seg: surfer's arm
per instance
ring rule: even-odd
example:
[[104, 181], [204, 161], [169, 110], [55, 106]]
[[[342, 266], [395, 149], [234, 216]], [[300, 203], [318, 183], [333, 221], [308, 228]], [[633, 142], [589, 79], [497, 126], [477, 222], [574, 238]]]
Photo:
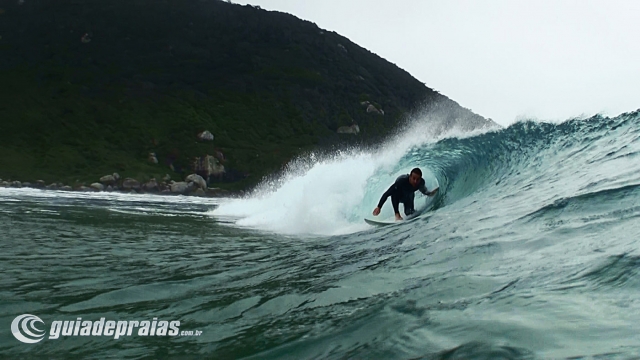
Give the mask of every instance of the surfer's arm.
[[427, 196], [433, 196], [438, 191], [439, 187], [437, 187], [430, 192], [428, 190], [424, 181], [425, 180], [421, 180], [421, 183], [419, 187], [419, 191], [423, 194]]

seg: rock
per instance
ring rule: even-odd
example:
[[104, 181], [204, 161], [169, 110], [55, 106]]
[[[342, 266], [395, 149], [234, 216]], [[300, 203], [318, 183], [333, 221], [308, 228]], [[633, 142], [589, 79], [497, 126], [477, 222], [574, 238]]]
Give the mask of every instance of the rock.
[[205, 196], [206, 196], [206, 195], [205, 191], [201, 188], [198, 188], [194, 193], [195, 196], [201, 196], [199, 197]]
[[117, 173], [113, 173], [112, 177], [113, 176], [116, 182], [117, 181], [120, 179], [120, 175]]
[[142, 186], [143, 190], [148, 191], [155, 192], [159, 191], [159, 186], [155, 178], [152, 178]]
[[207, 188], [207, 184], [205, 180], [199, 175], [195, 174], [191, 174], [184, 180], [187, 182], [191, 182], [196, 183], [197, 186], [201, 189], [205, 189]]
[[77, 188], [77, 191], [87, 192], [88, 191], [93, 191], [93, 189], [89, 187], [87, 187], [83, 185], [82, 185]]
[[187, 193], [189, 193], [193, 192], [200, 187], [195, 183], [193, 182], [188, 182], [187, 185]]
[[141, 187], [139, 182], [136, 180], [131, 178], [127, 178], [123, 180], [122, 185], [122, 190], [126, 191], [133, 190], [140, 190]]
[[154, 152], [150, 152], [148, 155], [148, 161], [153, 164], [158, 164], [158, 161], [155, 153]]
[[373, 105], [374, 104], [369, 104], [366, 109], [366, 112], [369, 113], [373, 113], [382, 115], [385, 113], [381, 110], [380, 110]]
[[12, 187], [20, 188], [22, 187], [22, 183], [19, 181], [13, 181], [11, 184]]
[[2, 181], [0, 184], [0, 186], [4, 187], [8, 187], [11, 185], [6, 181]]
[[208, 131], [203, 131], [202, 133], [198, 134], [198, 139], [202, 141], [213, 141], [214, 139], [214, 137], [212, 133], [207, 130]]
[[32, 184], [29, 182], [24, 182], [23, 184], [22, 182], [22, 187], [31, 187]]
[[163, 181], [164, 182], [159, 183], [158, 186], [158, 190], [161, 192], [167, 189], [168, 189], [167, 183]]
[[92, 183], [90, 186], [90, 188], [95, 189], [97, 191], [103, 191], [105, 187], [100, 183]]
[[71, 186], [65, 185], [67, 186], [63, 186], [59, 188], [59, 190], [66, 191], [70, 191], [72, 190]]
[[54, 183], [53, 183], [49, 185], [44, 188], [51, 190], [55, 190], [58, 189], [58, 184]]
[[166, 195], [171, 194], [171, 190], [169, 189], [165, 189], [161, 191], [160, 194]]
[[163, 181], [166, 182], [172, 181], [171, 180], [171, 176], [168, 174], [167, 174], [163, 177]]
[[343, 126], [338, 128], [337, 131], [337, 133], [342, 134], [354, 134], [354, 135], [359, 133], [359, 126], [355, 124], [352, 125], [347, 127], [348, 126]]
[[108, 192], [112, 192], [113, 190], [112, 186], [110, 185], [108, 186], [107, 186], [105, 190]]
[[112, 175], [105, 175], [99, 179], [99, 182], [105, 185], [111, 185], [115, 184], [116, 180], [116, 178]]
[[188, 188], [188, 184], [185, 182], [175, 182], [171, 184], [170, 185], [170, 189], [172, 193], [176, 193], [183, 194], [187, 192]]
[[34, 187], [39, 188], [44, 188], [45, 186], [45, 182], [42, 180], [37, 180], [35, 184], [34, 183]]

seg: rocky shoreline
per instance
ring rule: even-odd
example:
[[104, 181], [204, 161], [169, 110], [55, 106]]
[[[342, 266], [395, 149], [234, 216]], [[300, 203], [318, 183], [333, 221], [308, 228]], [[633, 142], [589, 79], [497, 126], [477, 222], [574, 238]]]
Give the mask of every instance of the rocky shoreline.
[[218, 188], [209, 188], [206, 182], [202, 176], [195, 174], [188, 175], [183, 181], [175, 182], [167, 174], [160, 182], [153, 178], [145, 182], [141, 182], [132, 178], [121, 178], [118, 173], [113, 173], [115, 174], [102, 176], [97, 182], [91, 183], [88, 187], [83, 183], [72, 186], [61, 183], [52, 183], [47, 185], [43, 180], [38, 180], [33, 183], [7, 179], [7, 180], [0, 179], [0, 187], [21, 188], [32, 188], [46, 190], [89, 192], [115, 192], [133, 194], [180, 195], [203, 197], [233, 197], [243, 195], [243, 191], [237, 192], [233, 192]]

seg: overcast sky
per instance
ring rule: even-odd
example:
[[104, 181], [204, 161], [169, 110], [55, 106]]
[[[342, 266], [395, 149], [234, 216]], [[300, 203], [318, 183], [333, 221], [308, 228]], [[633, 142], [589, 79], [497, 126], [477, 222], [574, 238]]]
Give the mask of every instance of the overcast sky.
[[282, 11], [313, 22], [322, 28], [336, 32], [404, 69], [422, 82], [477, 113], [505, 126], [523, 117], [554, 121], [598, 113], [613, 115], [640, 108], [640, 1], [632, 0], [593, 1], [589, 0], [475, 0], [262, 0], [232, 1], [236, 3], [258, 5], [264, 9]]

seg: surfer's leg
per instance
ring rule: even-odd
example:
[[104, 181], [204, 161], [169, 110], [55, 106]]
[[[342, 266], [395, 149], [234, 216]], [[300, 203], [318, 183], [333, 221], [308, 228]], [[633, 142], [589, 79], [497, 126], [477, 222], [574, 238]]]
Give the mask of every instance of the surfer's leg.
[[415, 212], [414, 205], [414, 199], [415, 195], [412, 191], [412, 193], [406, 195], [406, 196], [403, 203], [404, 205], [404, 210], [406, 216], [410, 215]]

